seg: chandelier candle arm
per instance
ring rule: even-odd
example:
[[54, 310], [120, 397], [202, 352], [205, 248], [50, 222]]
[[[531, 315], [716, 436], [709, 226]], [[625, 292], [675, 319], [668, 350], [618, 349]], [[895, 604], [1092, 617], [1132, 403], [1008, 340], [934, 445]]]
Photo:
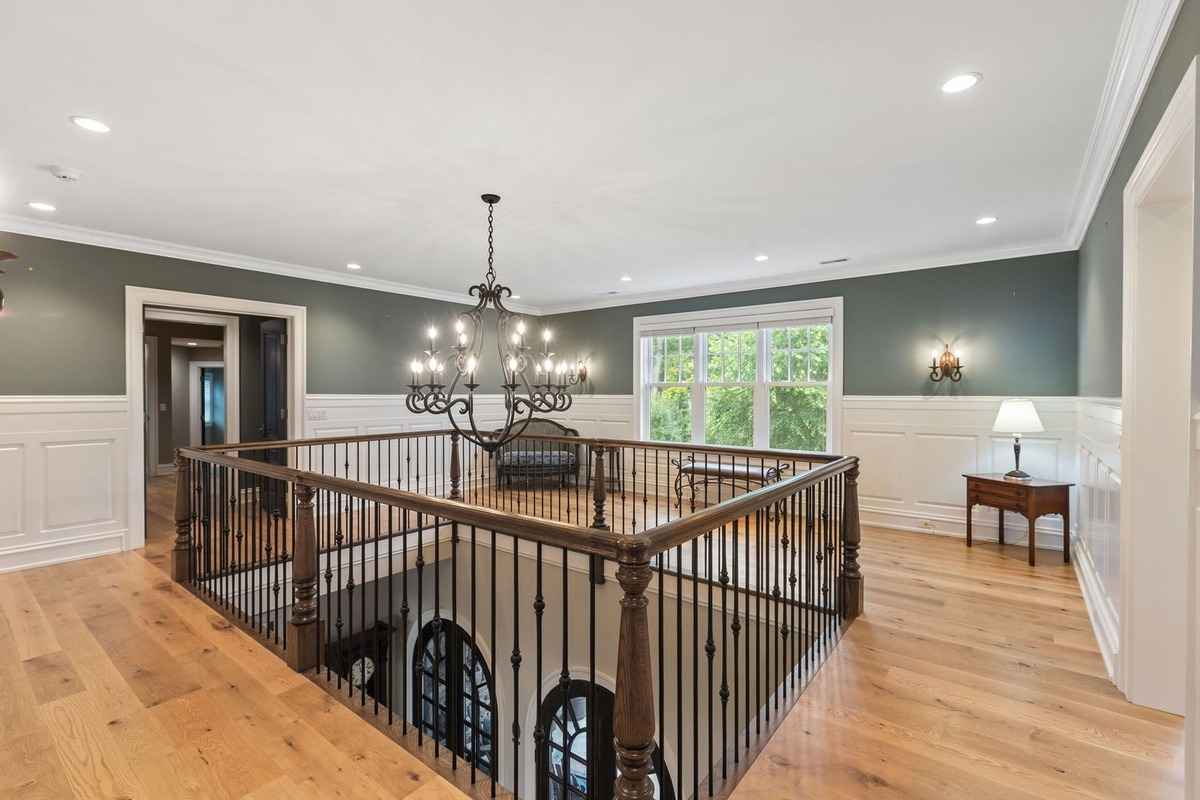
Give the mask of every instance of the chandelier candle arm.
[[[480, 197], [488, 205], [488, 244], [487, 269], [483, 281], [469, 288], [469, 294], [479, 299], [474, 307], [460, 313], [454, 324], [454, 335], [445, 358], [437, 346], [438, 328], [432, 325], [425, 330], [429, 345], [422, 358], [414, 358], [410, 364], [411, 374], [406, 406], [413, 413], [445, 414], [455, 431], [490, 454], [521, 434], [534, 414], [567, 411], [573, 403], [569, 388], [587, 382], [588, 364], [580, 358], [571, 368], [565, 360], [556, 365], [550, 347], [554, 335], [547, 328], [541, 331], [542, 351], [536, 354], [526, 340], [528, 327], [524, 319], [504, 306], [504, 300], [512, 295], [511, 289], [497, 282], [494, 264], [494, 207], [501, 200], [497, 194], [485, 194]], [[490, 309], [495, 312], [496, 355], [503, 378], [502, 388], [505, 404], [505, 422], [498, 430], [482, 431], [476, 418], [474, 396], [479, 387], [477, 373], [485, 344], [484, 312]], [[455, 367], [448, 387], [442, 376], [449, 361]], [[461, 383], [467, 394], [456, 394]], [[429, 372], [428, 382], [422, 379], [426, 368]], [[533, 374], [532, 383], [527, 376], [531, 369]]]

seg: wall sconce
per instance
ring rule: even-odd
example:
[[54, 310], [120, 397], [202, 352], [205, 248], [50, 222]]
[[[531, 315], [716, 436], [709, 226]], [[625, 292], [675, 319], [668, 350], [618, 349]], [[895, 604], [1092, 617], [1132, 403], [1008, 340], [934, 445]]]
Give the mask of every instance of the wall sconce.
[[935, 348], [931, 353], [930, 376], [931, 381], [939, 383], [947, 377], [953, 382], [959, 382], [962, 378], [962, 364], [960, 352], [952, 352], [948, 344], [946, 345], [944, 351], [939, 355]]

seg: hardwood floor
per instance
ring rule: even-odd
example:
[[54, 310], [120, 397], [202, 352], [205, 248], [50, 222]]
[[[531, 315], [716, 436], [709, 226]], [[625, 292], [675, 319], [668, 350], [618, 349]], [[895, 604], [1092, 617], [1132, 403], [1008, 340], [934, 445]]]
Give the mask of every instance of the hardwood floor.
[[151, 488], [151, 513], [147, 550], [0, 575], [0, 798], [249, 798], [256, 800], [311, 798], [409, 798], [413, 800], [448, 800], [466, 797], [422, 763], [339, 704], [329, 702], [326, 693], [167, 579], [154, 563], [165, 563], [171, 540], [169, 481], [157, 480]]
[[1023, 548], [982, 543], [967, 551], [961, 539], [866, 529], [862, 549], [867, 607], [731, 796], [736, 800], [777, 800], [785, 798], [968, 798], [972, 800], [1074, 798], [1157, 799], [1183, 797], [1183, 719], [1128, 704], [1108, 681], [1073, 572], [1056, 552], [1042, 552], [1036, 569], [1026, 566]]
[[[796, 798], [1182, 798], [1183, 719], [1127, 704], [1107, 680], [1073, 572], [1049, 551], [1030, 569], [1020, 548], [983, 543], [968, 551], [958, 539], [867, 529], [862, 550], [867, 586], [867, 608], [733, 793], [737, 800]], [[171, 541], [171, 481], [152, 481], [150, 523], [146, 550], [0, 576], [0, 798], [397, 798], [428, 800], [465, 797], [426, 766], [174, 584], [155, 566], [166, 563]]]

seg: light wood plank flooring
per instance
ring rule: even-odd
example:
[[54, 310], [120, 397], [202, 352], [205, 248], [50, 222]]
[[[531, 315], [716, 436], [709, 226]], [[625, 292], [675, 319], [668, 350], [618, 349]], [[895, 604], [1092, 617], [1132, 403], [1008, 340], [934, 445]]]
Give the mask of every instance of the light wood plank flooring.
[[170, 544], [169, 482], [155, 481], [146, 553], [128, 553], [0, 576], [0, 798], [251, 798], [255, 800], [335, 798], [409, 798], [413, 800], [455, 800], [466, 797], [422, 763], [341, 705], [329, 702], [326, 693], [169, 580], [154, 563], [165, 563]]
[[[733, 793], [737, 800], [796, 798], [1182, 798], [1182, 719], [1129, 705], [1107, 681], [1073, 574], [1056, 553], [1043, 553], [1036, 568], [1026, 566], [1022, 549], [983, 543], [968, 551], [960, 540], [867, 529], [863, 557], [868, 607]], [[0, 576], [0, 798], [142, 797], [253, 798], [408, 797], [420, 800], [464, 797], [429, 768], [283, 665], [280, 660], [166, 579], [156, 565], [166, 563], [171, 539], [171, 482], [153, 481], [149, 533], [145, 551]]]
[[1042, 551], [1035, 569], [1026, 565], [1022, 548], [983, 543], [969, 550], [957, 539], [867, 529], [862, 550], [867, 607], [733, 793], [734, 800], [779, 800], [783, 798], [944, 798], [1026, 800], [1057, 798], [1113, 798], [1147, 800], [1183, 797], [1183, 718], [1130, 705], [1108, 681], [1073, 571], [1061, 563], [1061, 553]]

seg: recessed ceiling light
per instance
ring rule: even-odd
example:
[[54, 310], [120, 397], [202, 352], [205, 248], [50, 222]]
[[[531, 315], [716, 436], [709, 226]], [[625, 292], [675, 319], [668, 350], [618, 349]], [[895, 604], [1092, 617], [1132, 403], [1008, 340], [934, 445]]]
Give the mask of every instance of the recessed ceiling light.
[[764, 262], [768, 261], [769, 257], [765, 254], [759, 254], [754, 257], [755, 262]]
[[78, 116], [71, 116], [71, 121], [77, 126], [88, 131], [96, 133], [108, 133], [111, 129], [108, 125], [101, 121], [93, 118]]
[[945, 82], [941, 87], [943, 92], [949, 94], [959, 93], [975, 87], [981, 80], [983, 76], [979, 73], [965, 73], [953, 77]]
[[997, 221], [997, 217], [993, 216], [982, 216], [976, 220], [976, 224], [981, 226], [985, 226], [993, 224]]
[[187, 346], [192, 347], [196, 347], [198, 346], [198, 342], [193, 341], [189, 341], [188, 343], [187, 341]]
[[361, 265], [357, 263], [346, 263], [346, 268], [349, 270], [356, 271], [361, 269]]
[[31, 209], [43, 212], [52, 212], [56, 211], [56, 207], [51, 203], [39, 201], [32, 201], [27, 204]]
[[625, 282], [630, 282], [634, 279], [629, 275], [623, 275], [620, 277], [620, 281]]

